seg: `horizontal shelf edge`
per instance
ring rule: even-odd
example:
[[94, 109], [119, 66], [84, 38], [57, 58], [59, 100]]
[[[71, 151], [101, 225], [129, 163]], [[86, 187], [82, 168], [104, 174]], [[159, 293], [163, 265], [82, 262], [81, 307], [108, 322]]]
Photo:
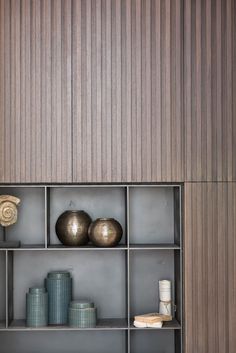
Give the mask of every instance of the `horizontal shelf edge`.
[[99, 331], [106, 330], [128, 330], [128, 326], [125, 319], [99, 319], [98, 322], [97, 326], [93, 328], [78, 328], [70, 327], [66, 325], [59, 326], [55, 325], [51, 325], [43, 327], [31, 328], [33, 327], [26, 327], [25, 322], [25, 320], [15, 320], [10, 324], [8, 328], [0, 328], [0, 331], [54, 331], [82, 331], [101, 330]]
[[114, 247], [95, 247], [91, 246], [75, 247], [68, 247], [61, 245], [50, 245], [46, 247], [42, 245], [26, 245], [21, 247], [13, 248], [0, 248], [0, 251], [55, 251], [117, 251], [128, 250], [132, 251], [141, 250], [181, 250], [181, 246], [180, 246], [176, 244], [145, 244], [147, 245], [141, 244], [130, 244], [129, 246], [126, 245], [122, 245]]
[[27, 327], [25, 325], [25, 320], [15, 320], [11, 323], [9, 327], [0, 326], [0, 331], [6, 331], [10, 332], [15, 331], [95, 331], [93, 330], [99, 331], [122, 330], [181, 330], [181, 326], [177, 320], [175, 319], [170, 322], [164, 323], [162, 328], [138, 328], [134, 327], [132, 323], [128, 326], [129, 325], [124, 324], [123, 319], [100, 319], [96, 327], [92, 328], [75, 328], [67, 326], [48, 326], [35, 328]]

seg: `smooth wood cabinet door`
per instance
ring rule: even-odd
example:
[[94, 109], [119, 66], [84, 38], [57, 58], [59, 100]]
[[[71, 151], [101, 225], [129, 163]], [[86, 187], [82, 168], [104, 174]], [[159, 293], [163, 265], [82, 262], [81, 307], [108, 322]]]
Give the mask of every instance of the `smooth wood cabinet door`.
[[236, 261], [236, 183], [185, 183], [185, 259], [184, 263], [185, 283], [185, 353], [234, 353], [236, 345]]
[[236, 145], [236, 32], [236, 2], [232, 0], [184, 0], [184, 64], [185, 136], [185, 181], [236, 181], [236, 161], [235, 157]]
[[71, 103], [72, 99], [71, 84], [71, 52], [72, 30], [71, 17], [72, 5], [71, 0], [62, 1], [58, 0], [0, 0], [0, 182], [72, 182], [72, 159], [71, 116], [72, 112]]
[[72, 38], [73, 56], [72, 60], [73, 72], [73, 180], [86, 182], [173, 181], [183, 181], [183, 158], [184, 150], [183, 117], [183, 82], [182, 78], [183, 48], [183, 0], [177, 0], [113, 0], [74, 0], [73, 5], [73, 19]]

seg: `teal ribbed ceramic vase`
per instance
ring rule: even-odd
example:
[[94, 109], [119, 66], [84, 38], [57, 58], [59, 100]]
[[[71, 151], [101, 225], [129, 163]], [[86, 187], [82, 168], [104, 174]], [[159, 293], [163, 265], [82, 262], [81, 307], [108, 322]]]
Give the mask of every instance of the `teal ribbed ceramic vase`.
[[49, 304], [49, 314], [48, 316], [49, 320], [49, 324], [60, 325], [64, 325], [68, 324], [68, 310], [72, 297], [72, 279], [69, 272], [65, 271], [54, 271], [49, 273], [46, 279], [46, 287], [48, 292]]
[[31, 327], [38, 327], [47, 326], [48, 324], [48, 293], [47, 293], [45, 288], [39, 287], [32, 287], [26, 295], [26, 326]]
[[96, 326], [97, 316], [96, 312], [96, 308], [94, 308], [94, 304], [88, 301], [73, 301], [70, 303], [69, 310], [69, 326], [71, 327], [86, 328], [92, 328]]

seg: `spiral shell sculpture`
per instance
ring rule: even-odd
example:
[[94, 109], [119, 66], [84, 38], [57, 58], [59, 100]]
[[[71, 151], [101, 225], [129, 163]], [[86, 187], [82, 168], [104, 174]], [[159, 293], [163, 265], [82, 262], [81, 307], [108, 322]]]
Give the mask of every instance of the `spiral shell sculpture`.
[[4, 227], [6, 227], [16, 223], [17, 219], [17, 205], [19, 205], [20, 201], [20, 199], [16, 197], [8, 195], [0, 195], [0, 224]]

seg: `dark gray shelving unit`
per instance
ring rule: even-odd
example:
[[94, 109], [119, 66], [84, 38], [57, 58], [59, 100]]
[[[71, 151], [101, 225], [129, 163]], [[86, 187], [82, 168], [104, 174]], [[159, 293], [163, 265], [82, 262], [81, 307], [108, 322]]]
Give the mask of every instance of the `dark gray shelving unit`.
[[[130, 185], [76, 185], [1, 185], [0, 194], [11, 194], [21, 198], [18, 222], [7, 229], [7, 240], [21, 240], [21, 248], [0, 250], [0, 336], [2, 353], [38, 353], [44, 351], [51, 353], [57, 352], [78, 353], [111, 353], [181, 353], [183, 320], [182, 313], [182, 260], [183, 256], [182, 239], [182, 211], [182, 184]], [[65, 326], [51, 326], [34, 329], [25, 326], [25, 294], [30, 286], [42, 284], [47, 272], [54, 269], [66, 269], [71, 271], [73, 278], [73, 292], [74, 298], [88, 297], [97, 304], [99, 321], [95, 329], [78, 329]], [[93, 219], [100, 217], [114, 217], [122, 224], [124, 233], [121, 243], [116, 248], [97, 248], [90, 245], [76, 248], [63, 246], [55, 235], [55, 223], [59, 215], [66, 209], [83, 209], [90, 214]], [[133, 326], [133, 315], [158, 311], [158, 279], [171, 279], [173, 284], [172, 295], [175, 306], [172, 321], [165, 323], [161, 329], [138, 329]]]

